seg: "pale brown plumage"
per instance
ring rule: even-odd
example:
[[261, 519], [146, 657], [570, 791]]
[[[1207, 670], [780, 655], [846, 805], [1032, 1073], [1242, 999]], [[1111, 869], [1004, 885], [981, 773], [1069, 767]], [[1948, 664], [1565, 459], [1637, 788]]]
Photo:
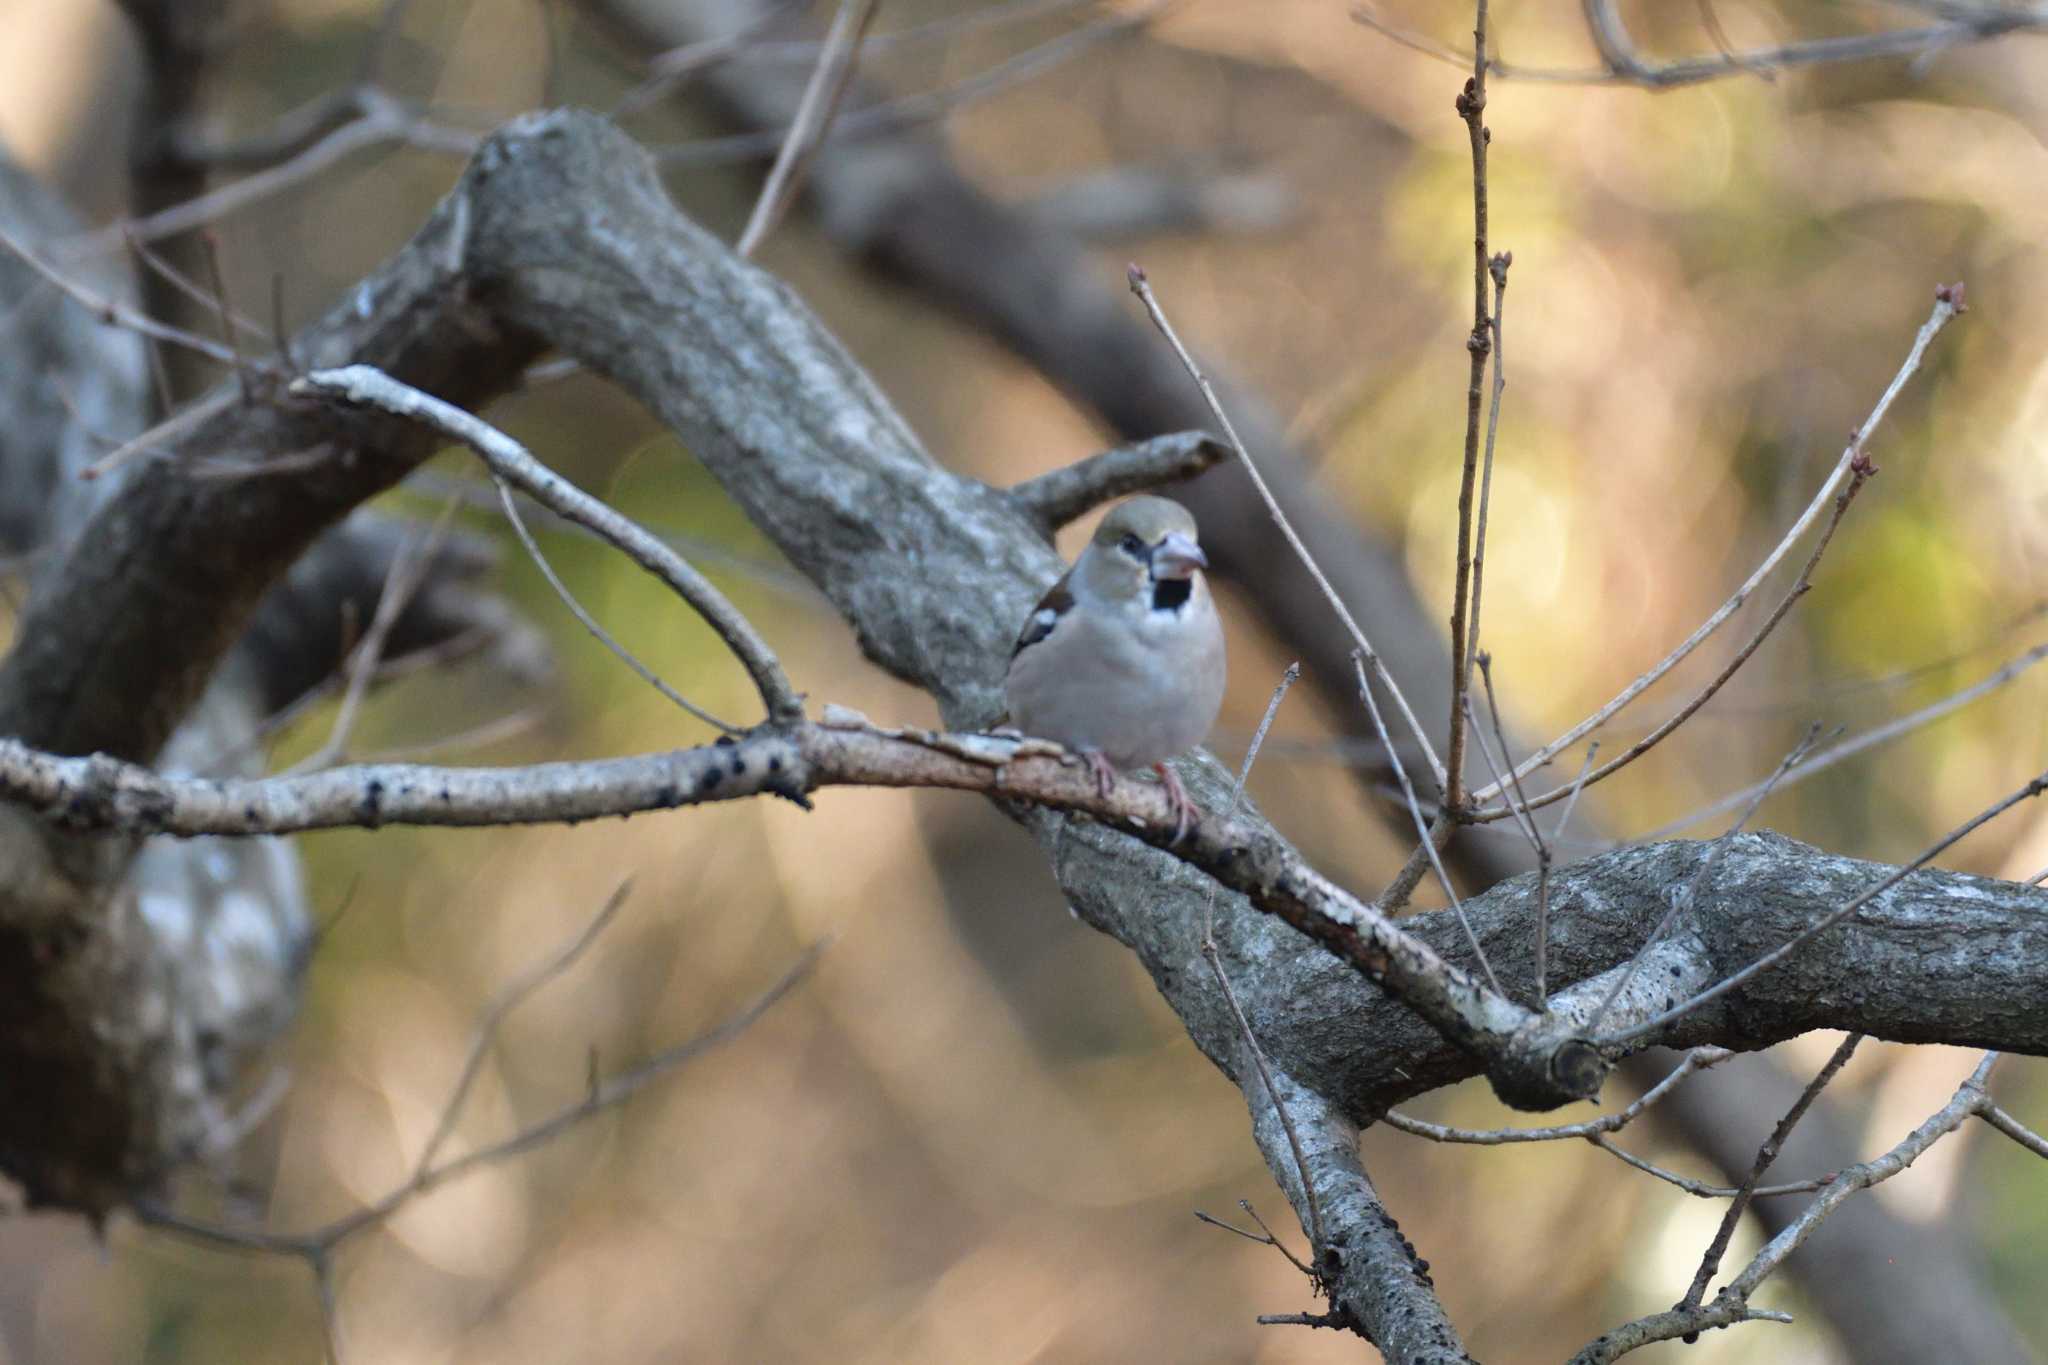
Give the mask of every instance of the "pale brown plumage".
[[1105, 796], [1115, 768], [1156, 768], [1176, 816], [1176, 842], [1194, 818], [1195, 808], [1166, 760], [1201, 742], [1215, 720], [1225, 685], [1223, 632], [1201, 570], [1206, 565], [1190, 513], [1167, 499], [1143, 495], [1113, 507], [1069, 572], [1049, 590], [1026, 623], [1013, 650], [1006, 689], [1012, 723], [1027, 734], [1054, 740], [1086, 758]]

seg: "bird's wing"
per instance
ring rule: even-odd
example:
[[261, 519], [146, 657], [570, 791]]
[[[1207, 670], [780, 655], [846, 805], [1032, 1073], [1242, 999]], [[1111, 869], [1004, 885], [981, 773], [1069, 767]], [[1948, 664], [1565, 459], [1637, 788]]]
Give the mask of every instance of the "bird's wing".
[[1028, 618], [1012, 649], [1011, 660], [1015, 659], [1025, 648], [1043, 641], [1050, 635], [1063, 615], [1073, 607], [1074, 601], [1069, 582], [1071, 571], [1049, 589]]

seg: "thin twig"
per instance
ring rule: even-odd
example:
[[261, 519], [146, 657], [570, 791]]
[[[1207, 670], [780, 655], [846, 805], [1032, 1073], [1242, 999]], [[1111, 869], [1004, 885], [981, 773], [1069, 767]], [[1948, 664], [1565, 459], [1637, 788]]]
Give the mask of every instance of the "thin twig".
[[1791, 1132], [1822, 1091], [1845, 1066], [1864, 1038], [1859, 1032], [1847, 1036], [1782, 1117], [1761, 1147], [1749, 1172], [1726, 1210], [1681, 1303], [1682, 1308], [1697, 1308], [1724, 1255], [1730, 1240], [1762, 1177], [1779, 1155]]
[[449, 499], [435, 523], [422, 533], [408, 537], [392, 560], [369, 626], [351, 651], [346, 673], [346, 687], [328, 738], [319, 749], [285, 771], [287, 775], [325, 768], [343, 759], [364, 697], [380, 666], [386, 640], [428, 575], [428, 570], [453, 517], [457, 504]]
[[1374, 901], [1374, 908], [1385, 914], [1394, 915], [1406, 907], [1415, 890], [1434, 865], [1434, 861], [1457, 826], [1447, 813], [1439, 812], [1423, 838], [1388, 885]]
[[1987, 1102], [1978, 1115], [1994, 1128], [2037, 1156], [2048, 1158], [2048, 1140], [2021, 1123], [2008, 1112], [1994, 1103]]
[[487, 1004], [473, 1031], [470, 1047], [436, 1125], [413, 1167], [412, 1182], [419, 1183], [433, 1169], [434, 1161], [456, 1127], [483, 1062], [497, 1038], [504, 1017], [544, 986], [567, 972], [606, 929], [626, 902], [632, 883], [630, 877], [619, 884], [584, 929], [535, 966], [503, 986]]
[[[1567, 68], [1519, 66], [1493, 58], [1487, 64], [1490, 74], [1501, 79], [1536, 84], [1607, 86], [1631, 85], [1661, 91], [1742, 74], [1764, 75], [1779, 70], [1906, 56], [1923, 56], [1965, 43], [1977, 43], [2048, 26], [2048, 17], [2022, 9], [1975, 8], [1968, 16], [1940, 25], [1803, 41], [1767, 48], [1726, 52], [1714, 57], [1692, 57], [1653, 67], [1634, 59], [1626, 68], [1607, 64], [1593, 67]], [[1470, 69], [1474, 54], [1416, 32], [1384, 22], [1370, 5], [1360, 0], [1351, 9], [1351, 18], [1403, 47], [1460, 68]]]
[[294, 1234], [194, 1220], [152, 1201], [139, 1201], [134, 1208], [141, 1221], [213, 1247], [301, 1256], [310, 1260], [328, 1255], [341, 1243], [366, 1228], [379, 1224], [417, 1197], [468, 1172], [535, 1149], [603, 1110], [619, 1105], [655, 1081], [710, 1050], [738, 1037], [812, 972], [826, 944], [821, 942], [806, 949], [775, 983], [740, 1010], [718, 1024], [623, 1071], [595, 1080], [581, 1097], [505, 1139], [470, 1150], [412, 1174], [406, 1181], [373, 1201], [308, 1232]]
[[[1113, 14], [1027, 49], [949, 85], [857, 109], [836, 120], [827, 145], [887, 134], [936, 120], [1030, 80], [1107, 42], [1135, 37], [1186, 0], [1155, 0], [1133, 11]], [[658, 163], [666, 167], [728, 164], [770, 155], [779, 149], [786, 135], [781, 128], [693, 140], [653, 150]]]
[[1274, 522], [1352, 638], [1356, 654], [1366, 659], [1385, 685], [1442, 788], [1446, 774], [1412, 708], [1350, 612], [1293, 527], [1244, 444], [1209, 381], [1179, 337], [1156, 298], [1144, 271], [1133, 263], [1126, 271], [1130, 287], [1142, 302], [1155, 326], [1164, 336], [1199, 389]]
[[[1296, 1126], [1273, 1080], [1271, 1068], [1223, 968], [1213, 932], [1218, 885], [1211, 879], [1208, 886], [1201, 952], [1233, 1014], [1268, 1097], [1280, 1121], [1295, 1162], [1309, 1216], [1312, 1259], [1319, 1262], [1327, 1245], [1320, 1204]], [[1286, 693], [1301, 674], [1299, 662], [1289, 664], [1275, 688], [1236, 777], [1225, 819], [1235, 818], [1250, 771]]]
[[1575, 1355], [1570, 1365], [1605, 1365], [1643, 1346], [1675, 1338], [1694, 1339], [1701, 1331], [1770, 1316], [1749, 1307], [1749, 1297], [1849, 1196], [1904, 1171], [1933, 1144], [1991, 1105], [1985, 1086], [1999, 1053], [1988, 1053], [1945, 1106], [1882, 1156], [1838, 1171], [1821, 1182], [1818, 1197], [1783, 1227], [1707, 1305], [1681, 1303], [1672, 1309], [1627, 1323], [1606, 1333]]
[[786, 137], [736, 245], [735, 254], [748, 258], [780, 219], [801, 184], [812, 156], [827, 134], [858, 64], [859, 48], [879, 7], [879, 0], [841, 0]]
[[[1670, 1184], [1688, 1194], [1701, 1199], [1728, 1199], [1740, 1193], [1738, 1187], [1712, 1184], [1680, 1175], [1627, 1151], [1613, 1143], [1602, 1134], [1587, 1138], [1591, 1144], [1635, 1169]], [[1804, 1180], [1759, 1187], [1751, 1192], [1752, 1198], [1780, 1197], [1795, 1194], [1813, 1192], [1825, 1186], [1827, 1177], [1817, 1177]]]
[[1269, 1246], [1278, 1251], [1305, 1276], [1315, 1280], [1315, 1272], [1291, 1252], [1266, 1226], [1246, 1199], [1238, 1202], [1260, 1228], [1260, 1232], [1253, 1233], [1198, 1209], [1192, 1211], [1197, 1220], [1261, 1245]]
[[1491, 132], [1484, 124], [1486, 57], [1487, 0], [1476, 0], [1474, 25], [1475, 55], [1472, 71], [1454, 105], [1467, 127], [1470, 149], [1474, 232], [1473, 323], [1465, 344], [1470, 358], [1465, 432], [1457, 509], [1457, 544], [1450, 634], [1452, 672], [1443, 807], [1457, 818], [1465, 805], [1464, 757], [1467, 740], [1467, 699], [1476, 639], [1472, 614], [1473, 540], [1485, 378], [1493, 343], [1488, 295], [1488, 196], [1487, 151]]
[[[1809, 779], [1845, 760], [1930, 724], [2000, 688], [2048, 656], [2047, 642], [2008, 662], [1977, 683], [1897, 719], [1819, 749], [1783, 784], [1789, 786]], [[1693, 824], [1744, 804], [1775, 777], [1737, 791], [1639, 837], [1645, 843], [1667, 838]]]
[[[161, 252], [139, 238], [129, 237], [125, 243], [143, 266], [179, 293], [200, 306], [211, 310], [219, 307], [225, 293], [211, 293], [180, 270]], [[229, 314], [236, 325], [250, 336], [263, 337], [262, 329], [253, 320], [231, 310]]]
[[250, 377], [238, 341], [234, 313], [228, 296], [224, 273], [221, 265], [218, 235], [209, 228], [198, 234], [208, 268], [212, 291], [212, 303], [217, 312], [223, 341], [232, 355], [232, 367], [244, 406], [253, 400]]
[[[1852, 464], [1851, 480], [1834, 501], [1831, 515], [1801, 571], [1779, 602], [1715, 676], [1666, 720], [1619, 755], [1569, 787], [1558, 786], [1527, 801], [1529, 810], [1565, 800], [1572, 790], [1596, 784], [1639, 759], [1689, 720], [1743, 667], [1812, 586], [1812, 577], [1852, 502], [1875, 471], [1875, 467], [1861, 458]], [[1502, 818], [1506, 813], [1504, 806], [1471, 813], [1474, 821]]]
[[559, 599], [586, 631], [645, 682], [671, 703], [703, 722], [727, 734], [738, 734], [740, 730], [684, 696], [620, 641], [585, 607], [559, 575], [529, 530], [513, 496], [511, 485], [492, 472], [504, 515], [524, 550]]
[[293, 393], [322, 393], [348, 403], [366, 405], [427, 425], [473, 449], [499, 478], [516, 485], [543, 504], [602, 536], [671, 588], [700, 614], [746, 667], [773, 721], [785, 721], [802, 716], [802, 699], [791, 686], [776, 656], [748, 621], [719, 590], [665, 544], [629, 519], [546, 468], [519, 444], [471, 414], [402, 383], [367, 365], [312, 373], [292, 383]]
[[1358, 652], [1354, 650], [1353, 659], [1358, 689], [1392, 765], [1425, 852], [1469, 945], [1496, 995], [1507, 997], [1480, 943], [1439, 855], [1431, 827], [1422, 814], [1411, 783], [1389, 735], [1365, 670], [1365, 664]]
[[[1517, 769], [1525, 774], [1543, 766], [1611, 718], [1680, 663], [1735, 613], [1812, 525], [1859, 462], [1866, 463], [1864, 449], [1909, 379], [1918, 371], [1930, 342], [1965, 308], [1962, 285], [1939, 287], [1931, 314], [1918, 331], [1905, 360], [1812, 499], [1783, 538], [1736, 591], [1697, 630], [1659, 662], [1581, 722], [1530, 755]], [[1478, 801], [1501, 795], [1496, 789], [1473, 794]]]
[[107, 250], [129, 236], [152, 242], [214, 222], [315, 178], [356, 152], [396, 141], [418, 149], [463, 156], [472, 155], [483, 140], [479, 134], [431, 123], [385, 92], [368, 86], [356, 92], [361, 116], [333, 130], [287, 159], [142, 217], [124, 220], [76, 239], [75, 250]]
[[121, 327], [146, 337], [178, 346], [225, 365], [233, 362], [234, 354], [228, 347], [192, 332], [162, 323], [126, 305], [100, 295], [69, 278], [6, 228], [0, 226], [0, 246], [20, 259], [34, 271], [105, 325]]
[[1490, 1146], [1589, 1138], [1619, 1131], [1663, 1099], [1688, 1077], [1729, 1060], [1738, 1054], [1716, 1046], [1701, 1046], [1689, 1050], [1676, 1068], [1622, 1110], [1577, 1123], [1534, 1128], [1468, 1129], [1435, 1124], [1391, 1110], [1381, 1115], [1381, 1120], [1399, 1131], [1441, 1143]]
[[1492, 381], [1487, 414], [1472, 564], [1471, 606], [1468, 631], [1471, 658], [1482, 657], [1481, 612], [1491, 490], [1496, 442], [1506, 380], [1504, 364], [1504, 303], [1508, 269], [1512, 263], [1512, 252], [1502, 252], [1491, 257], [1487, 266], [1495, 287], [1490, 324], [1492, 344]]
[[[1547, 1008], [1547, 947], [1549, 928], [1549, 895], [1553, 858], [1552, 848], [1541, 832], [1533, 815], [1525, 811], [1521, 824], [1538, 862], [1537, 908], [1533, 962], [1533, 1006], [1541, 1011]], [[1494, 735], [1499, 746], [1502, 766], [1508, 768], [1518, 805], [1527, 801], [1518, 778], [1513, 776], [1513, 761], [1491, 671], [1491, 656], [1483, 650], [1476, 655], [1484, 686]], [[1479, 746], [1483, 754], [1487, 751], [1481, 735]], [[1478, 580], [1475, 575], [1475, 606], [1476, 610]], [[1484, 502], [1482, 498], [1481, 527], [1484, 523]], [[1476, 628], [1478, 618], [1475, 610], [1473, 620]]]

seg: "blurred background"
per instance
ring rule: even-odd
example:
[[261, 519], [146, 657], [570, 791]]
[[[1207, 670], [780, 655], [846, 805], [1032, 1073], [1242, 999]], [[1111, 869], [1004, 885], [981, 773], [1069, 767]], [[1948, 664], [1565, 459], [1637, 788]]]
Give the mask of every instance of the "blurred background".
[[[571, 829], [323, 834], [300, 839], [325, 930], [301, 1023], [268, 1064], [291, 1088], [225, 1182], [196, 1175], [180, 1193], [194, 1212], [296, 1231], [375, 1199], [404, 1179], [432, 1131], [492, 992], [572, 938], [628, 876], [626, 909], [585, 959], [508, 1019], [458, 1131], [459, 1151], [579, 1097], [587, 1080], [717, 1024], [826, 938], [817, 972], [741, 1037], [554, 1143], [428, 1195], [339, 1257], [339, 1317], [352, 1361], [1371, 1359], [1356, 1338], [1252, 1322], [1315, 1305], [1280, 1255], [1196, 1222], [1248, 1199], [1298, 1243], [1232, 1087], [1194, 1050], [1131, 956], [1070, 917], [1031, 842], [982, 803], [940, 794], [832, 791], [812, 816], [767, 800]], [[1812, 722], [1863, 734], [1979, 682], [2048, 638], [2048, 48], [2023, 36], [1931, 54], [1664, 92], [1506, 79], [1491, 89], [1493, 246], [1513, 252], [1484, 633], [1523, 733], [1548, 735], [1582, 717], [1694, 628], [1781, 536], [1896, 369], [1940, 282], [1967, 280], [1972, 311], [1942, 338], [1871, 448], [1880, 468], [1791, 618], [1703, 715], [1605, 790], [1569, 857], [1654, 831], [1713, 834], [1731, 817], [1701, 812], [1770, 772]], [[1470, 170], [1455, 68], [1357, 23], [1338, 0], [1189, 1], [939, 110], [932, 124], [983, 190], [1097, 238], [1104, 280], [1141, 260], [1185, 336], [1284, 416], [1333, 507], [1394, 545], [1436, 619], [1449, 614], [1470, 307]], [[1675, 1300], [1720, 1212], [1580, 1144], [1456, 1150], [1372, 1130], [1366, 1163], [1481, 1359], [1559, 1359], [1614, 1323]], [[490, 0], [273, 0], [236, 6], [201, 92], [209, 126], [241, 135], [352, 79], [382, 23], [381, 85], [469, 132], [546, 103], [612, 109], [647, 144], [690, 149], [728, 131], [680, 92], [638, 100], [645, 60], [567, 5]], [[133, 1225], [31, 1215], [0, 1220], [0, 1362], [310, 1360], [322, 1351], [319, 1310], [303, 1265], [198, 1249]], [[591, 378], [571, 375], [487, 413], [556, 467], [682, 544], [763, 627], [801, 689], [888, 722], [930, 723], [931, 702], [866, 665], [842, 624], [648, 415]], [[1095, 421], [983, 332], [853, 263], [795, 212], [760, 252], [846, 341], [945, 464], [1006, 484], [1113, 443]], [[543, 695], [474, 667], [415, 675], [378, 692], [351, 748], [496, 764], [638, 751], [708, 737], [585, 636], [486, 507], [461, 522], [504, 541], [503, 586], [555, 635], [559, 676]], [[1976, 701], [1772, 797], [1756, 822], [1843, 853], [1900, 861], [2045, 765], [2044, 678], [2024, 670]], [[3, 0], [0, 139], [97, 225], [122, 218], [138, 57], [117, 8], [97, 0]], [[459, 155], [385, 144], [216, 221], [228, 291], [259, 316], [276, 278], [288, 326], [315, 316], [406, 240], [462, 167]], [[1972, 1125], [1873, 1195], [1907, 1218], [1959, 1225], [2035, 1349], [2048, 1351], [2047, 1167]], [[1304, 687], [1287, 702], [1249, 790], [1332, 876], [1371, 894], [1404, 853], [1370, 811], [1333, 718]], [[583, 603], [682, 692], [716, 711], [749, 712], [741, 671], [658, 585], [591, 541], [550, 533], [544, 549]], [[971, 5], [887, 0], [873, 32], [921, 31], [861, 64], [895, 91], [945, 90], [1124, 10], [1004, 4], [1001, 22], [942, 24]], [[1834, 1090], [1880, 1152], [1945, 1101], [1973, 1056], [1868, 1044]], [[1232, 689], [1213, 747], [1235, 762], [1286, 660], [1231, 584]], [[1848, 1359], [1783, 1277], [1758, 1299], [1801, 1318], [1707, 1337], [1688, 1361]], [[1714, 15], [1739, 47], [1915, 20], [1911, 8], [1726, 3]], [[747, 218], [764, 165], [708, 150], [671, 169], [677, 201], [728, 240]], [[1590, 67], [1578, 5], [1496, 4], [1499, 51], [1518, 67]], [[2024, 808], [1957, 847], [1944, 865], [2023, 879], [2048, 867], [2048, 815]], [[1715, 40], [1692, 7], [1623, 7], [1652, 55], [1712, 53]], [[1608, 752], [1643, 734], [1728, 657], [1722, 644], [1609, 729]], [[476, 469], [451, 454], [389, 501], [425, 517], [476, 490]], [[1375, 12], [1434, 43], [1470, 44], [1470, 14], [1420, 1]], [[1507, 1122], [1481, 1085], [1429, 1097], [1414, 1113], [1467, 1126]], [[2022, 1119], [2048, 1123], [2048, 1083], [2015, 1058], [1996, 1085]], [[1194, 217], [1129, 215], [1134, 182], [1192, 192]], [[330, 704], [278, 737], [279, 765], [318, 749], [334, 720]], [[1707, 1168], [1650, 1124], [1622, 1144], [1696, 1176]], [[1778, 1051], [1809, 1073], [1838, 1040], [1815, 1035]], [[1698, 1082], [1740, 1103], [1746, 1060]]]

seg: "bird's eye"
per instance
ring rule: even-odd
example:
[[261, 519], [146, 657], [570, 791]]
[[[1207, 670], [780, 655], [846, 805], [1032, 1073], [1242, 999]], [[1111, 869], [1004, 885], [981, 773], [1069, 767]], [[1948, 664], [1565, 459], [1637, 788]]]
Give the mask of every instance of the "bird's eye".
[[1119, 542], [1119, 549], [1135, 558], [1144, 558], [1145, 547], [1141, 539], [1134, 534], [1126, 533]]

